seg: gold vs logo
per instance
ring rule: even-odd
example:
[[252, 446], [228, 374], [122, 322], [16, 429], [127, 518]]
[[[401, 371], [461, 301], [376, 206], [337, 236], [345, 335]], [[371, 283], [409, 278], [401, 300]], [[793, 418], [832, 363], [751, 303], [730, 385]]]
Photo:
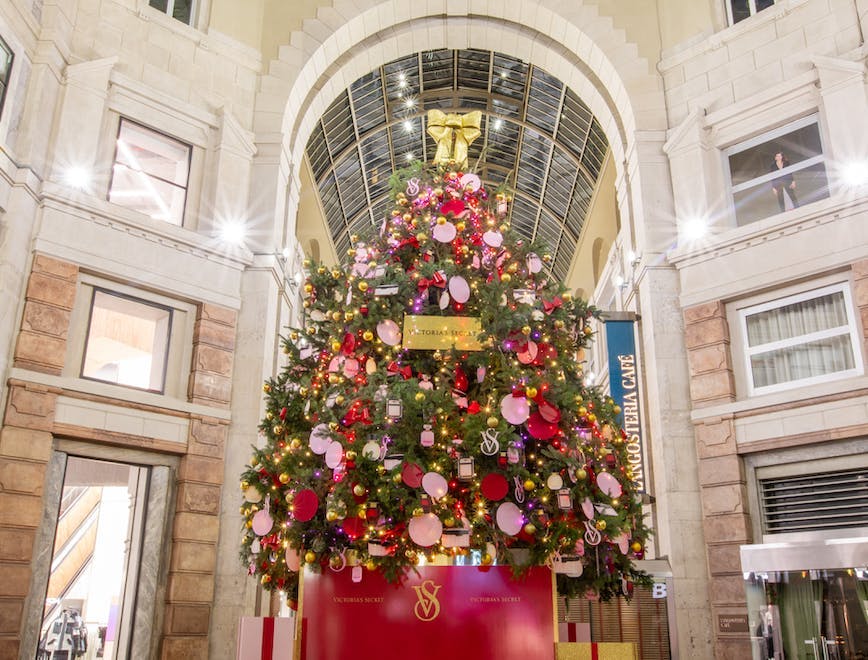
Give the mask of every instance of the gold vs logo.
[[434, 620], [440, 614], [440, 604], [437, 598], [437, 594], [443, 585], [435, 585], [432, 580], [426, 580], [419, 586], [414, 586], [418, 601], [414, 607], [414, 615], [421, 621], [426, 622]]

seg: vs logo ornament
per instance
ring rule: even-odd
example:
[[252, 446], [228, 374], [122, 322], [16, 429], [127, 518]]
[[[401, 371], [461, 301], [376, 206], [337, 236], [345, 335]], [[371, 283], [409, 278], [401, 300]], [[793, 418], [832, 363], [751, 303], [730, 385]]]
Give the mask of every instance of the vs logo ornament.
[[433, 621], [440, 613], [440, 604], [437, 598], [437, 594], [443, 585], [437, 585], [431, 580], [426, 580], [419, 586], [413, 586], [417, 597], [417, 602], [414, 607], [414, 615], [421, 621], [426, 622]]

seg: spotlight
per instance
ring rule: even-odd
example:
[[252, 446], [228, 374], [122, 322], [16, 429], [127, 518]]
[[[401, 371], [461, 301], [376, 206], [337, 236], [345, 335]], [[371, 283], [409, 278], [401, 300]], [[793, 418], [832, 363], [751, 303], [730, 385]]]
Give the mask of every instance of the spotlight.
[[685, 241], [694, 241], [700, 239], [706, 235], [708, 227], [706, 221], [702, 218], [690, 218], [683, 223], [682, 228], [682, 235]]
[[234, 245], [242, 245], [246, 236], [246, 229], [243, 222], [235, 220], [233, 221], [225, 221], [220, 228], [219, 232], [219, 236], [222, 241]]
[[842, 178], [844, 183], [848, 186], [854, 188], [868, 184], [868, 162], [864, 161], [854, 161], [844, 165], [842, 169]]
[[413, 125], [412, 121], [406, 119], [403, 123], [403, 127], [405, 132], [410, 134], [413, 130]]
[[90, 171], [82, 167], [70, 167], [65, 173], [63, 177], [64, 182], [70, 187], [77, 190], [85, 191], [89, 188], [91, 180]]
[[498, 118], [494, 120], [492, 127], [494, 131], [500, 131], [503, 126], [503, 120], [499, 118]]

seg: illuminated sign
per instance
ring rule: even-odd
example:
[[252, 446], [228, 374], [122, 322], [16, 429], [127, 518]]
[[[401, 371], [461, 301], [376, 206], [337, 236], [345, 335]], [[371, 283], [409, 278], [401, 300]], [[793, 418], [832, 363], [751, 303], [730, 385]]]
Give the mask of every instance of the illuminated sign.
[[453, 347], [459, 350], [474, 351], [483, 349], [477, 338], [482, 331], [480, 319], [472, 317], [452, 317], [405, 315], [403, 331], [403, 349], [429, 350], [448, 349]]
[[609, 369], [610, 395], [621, 409], [618, 420], [627, 435], [626, 447], [635, 487], [640, 492], [646, 492], [645, 471], [641, 418], [640, 414], [639, 367], [636, 352], [634, 334], [634, 320], [612, 320], [606, 319], [606, 334]]

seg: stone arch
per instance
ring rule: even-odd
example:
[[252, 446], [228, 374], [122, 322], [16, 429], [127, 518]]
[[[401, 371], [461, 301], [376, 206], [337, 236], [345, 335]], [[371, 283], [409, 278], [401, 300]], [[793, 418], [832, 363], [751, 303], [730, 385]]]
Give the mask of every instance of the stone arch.
[[[291, 180], [290, 190], [297, 190], [303, 153], [316, 121], [339, 93], [378, 66], [408, 53], [429, 49], [474, 47], [503, 52], [541, 67], [574, 90], [592, 110], [608, 138], [619, 179], [625, 176], [636, 153], [633, 137], [637, 129], [665, 130], [662, 81], [608, 16], [600, 16], [596, 6], [579, 0], [566, 9], [554, 0], [530, 0], [520, 3], [505, 3], [496, 16], [483, 1], [407, 3], [400, 0], [357, 0], [346, 18], [340, 13], [344, 2], [335, 0], [333, 8], [321, 8], [316, 19], [305, 21], [303, 31], [293, 33], [290, 46], [281, 48], [280, 59], [271, 63], [268, 76], [263, 79], [258, 123], [259, 132], [281, 135], [281, 175]], [[290, 194], [284, 213], [288, 222], [287, 233], [294, 233], [295, 199]], [[284, 104], [279, 120], [277, 113], [282, 99]]]

